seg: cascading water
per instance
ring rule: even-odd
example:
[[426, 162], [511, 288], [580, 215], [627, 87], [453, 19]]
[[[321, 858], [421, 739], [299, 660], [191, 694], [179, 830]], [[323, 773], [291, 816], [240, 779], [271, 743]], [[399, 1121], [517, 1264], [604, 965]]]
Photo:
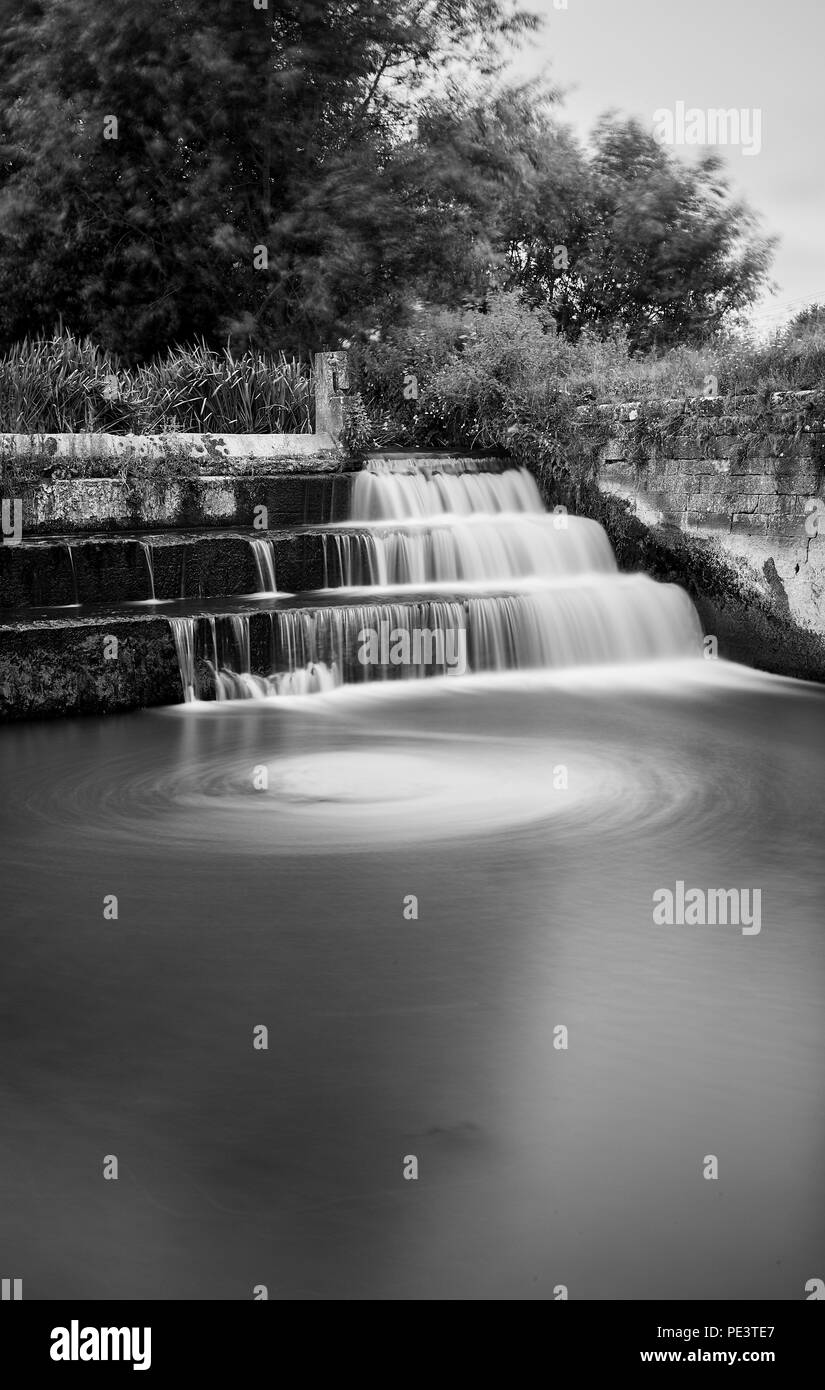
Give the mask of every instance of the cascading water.
[[194, 701], [196, 697], [195, 663], [196, 659], [196, 632], [194, 619], [171, 617], [169, 621], [173, 636], [183, 689], [184, 699], [187, 703]]
[[258, 581], [258, 591], [268, 595], [276, 594], [277, 590], [275, 572], [275, 555], [273, 541], [268, 537], [259, 537], [250, 539], [250, 543], [256, 568]]
[[352, 525], [324, 534], [326, 573], [337, 577], [342, 586], [357, 586], [438, 583], [464, 580], [481, 582], [533, 576], [557, 577], [590, 572], [616, 572], [616, 562], [605, 532], [599, 524], [586, 518], [503, 514], [492, 518], [482, 513], [458, 518], [433, 517], [425, 521]]
[[151, 544], [140, 540], [139, 545], [145, 559], [147, 569], [149, 585], [149, 602], [156, 602], [153, 549]]
[[446, 466], [436, 473], [429, 469], [409, 473], [383, 468], [366, 470], [358, 475], [353, 492], [353, 519], [369, 521], [378, 519], [423, 518], [445, 513], [457, 515], [480, 513], [493, 514], [511, 512], [544, 512], [544, 506], [535, 481], [526, 469], [513, 469], [497, 472], [452, 471]]
[[[419, 467], [407, 458], [377, 462], [354, 479], [351, 522], [325, 527], [323, 538], [327, 590], [302, 608], [283, 608], [269, 614], [270, 637], [261, 675], [253, 670], [249, 614], [212, 619], [178, 618], [172, 620], [186, 700], [195, 698], [198, 651], [211, 672], [216, 699], [256, 698], [326, 689], [342, 683], [478, 672], [556, 668], [698, 654], [702, 630], [690, 598], [677, 586], [656, 584], [644, 575], [620, 575], [605, 530], [591, 519], [546, 513], [535, 481], [524, 469], [499, 469], [470, 462], [426, 461]], [[261, 592], [275, 593], [274, 557], [271, 540], [252, 540]]]

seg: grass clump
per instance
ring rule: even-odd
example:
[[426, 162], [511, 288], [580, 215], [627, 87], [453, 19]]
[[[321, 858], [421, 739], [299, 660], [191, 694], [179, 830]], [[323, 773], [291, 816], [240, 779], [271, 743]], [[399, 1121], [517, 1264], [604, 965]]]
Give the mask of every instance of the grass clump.
[[236, 357], [227, 348], [217, 353], [201, 343], [189, 348], [173, 348], [147, 365], [128, 370], [88, 338], [77, 339], [65, 329], [48, 338], [30, 338], [14, 346], [0, 360], [0, 432], [33, 435], [48, 433], [105, 432], [124, 433], [307, 433], [313, 430], [314, 393], [311, 365], [298, 358], [247, 351]]

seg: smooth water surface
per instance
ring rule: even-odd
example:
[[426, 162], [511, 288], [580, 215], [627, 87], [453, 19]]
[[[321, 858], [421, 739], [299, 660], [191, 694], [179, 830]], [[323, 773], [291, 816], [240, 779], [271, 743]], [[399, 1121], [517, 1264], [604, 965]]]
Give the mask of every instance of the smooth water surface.
[[[564, 1283], [571, 1298], [803, 1298], [806, 1280], [825, 1276], [823, 816], [825, 696], [818, 689], [711, 662], [686, 661], [377, 685], [322, 694], [4, 728], [0, 733], [2, 891], [0, 1239], [5, 1274], [23, 1277], [26, 1298], [247, 1298], [263, 1283], [273, 1299], [547, 1299]], [[652, 893], [676, 883], [762, 889], [762, 930], [653, 925]], [[103, 1180], [105, 1155], [118, 1156], [119, 1180]], [[718, 1156], [719, 1180], [703, 1179], [704, 1157]], [[105, 895], [118, 896], [118, 920], [104, 920]], [[405, 1157], [418, 1157], [418, 1181], [403, 1179]], [[268, 1028], [268, 1050], [253, 1048], [255, 1026]], [[567, 1051], [554, 1046], [558, 1024], [569, 1030]]]

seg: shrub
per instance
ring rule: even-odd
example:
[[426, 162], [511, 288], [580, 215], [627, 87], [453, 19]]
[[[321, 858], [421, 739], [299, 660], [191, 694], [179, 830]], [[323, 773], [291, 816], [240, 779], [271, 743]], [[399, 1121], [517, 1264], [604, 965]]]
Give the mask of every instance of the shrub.
[[359, 392], [354, 392], [344, 399], [344, 418], [340, 441], [348, 455], [356, 457], [362, 455], [375, 442], [372, 426], [361, 396]]
[[[567, 466], [572, 453], [578, 407], [599, 395], [590, 374], [600, 368], [588, 362], [586, 380], [581, 380], [580, 364], [585, 354], [603, 350], [585, 334], [576, 346], [555, 333], [552, 319], [544, 312], [526, 307], [516, 294], [502, 293], [491, 299], [485, 311], [439, 312], [410, 330], [400, 330], [379, 347], [359, 346], [354, 351], [353, 374], [364, 396], [374, 427], [384, 443], [424, 447], [461, 447], [507, 451], [530, 462], [538, 471], [554, 473]], [[618, 343], [610, 351], [627, 356], [626, 345]]]
[[357, 345], [353, 350], [353, 380], [362, 392], [378, 443], [412, 447], [455, 447], [506, 450], [546, 479], [567, 476], [580, 483], [591, 477], [612, 423], [597, 405], [638, 401], [638, 413], [624, 427], [631, 456], [639, 464], [667, 449], [669, 435], [682, 425], [687, 410], [695, 417], [699, 443], [713, 402], [700, 399], [714, 386], [720, 395], [750, 397], [741, 417], [741, 448], [755, 447], [777, 429], [771, 393], [778, 390], [816, 391], [816, 395], [792, 408], [798, 435], [815, 428], [823, 414], [825, 370], [825, 310], [811, 309], [768, 342], [758, 344], [743, 333], [718, 335], [704, 347], [678, 347], [634, 357], [621, 330], [603, 339], [585, 331], [574, 344], [558, 334], [548, 313], [526, 307], [515, 293], [499, 293], [478, 310], [423, 312], [414, 327], [398, 330], [379, 345]]

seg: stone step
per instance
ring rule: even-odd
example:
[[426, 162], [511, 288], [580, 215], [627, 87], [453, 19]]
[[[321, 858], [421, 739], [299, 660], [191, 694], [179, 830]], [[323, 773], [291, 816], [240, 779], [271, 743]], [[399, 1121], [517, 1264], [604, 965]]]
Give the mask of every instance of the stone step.
[[[23, 538], [69, 532], [78, 534], [113, 531], [192, 529], [264, 526], [273, 529], [345, 519], [348, 515], [353, 472], [304, 472], [297, 474], [260, 475], [252, 477], [208, 476], [181, 481], [143, 482], [139, 485], [121, 478], [54, 478], [20, 490]], [[2, 496], [10, 498], [7, 486]]]
[[370, 452], [366, 457], [368, 466], [385, 467], [394, 471], [447, 472], [499, 472], [515, 466], [500, 454], [495, 453], [448, 450], [381, 450]]
[[[314, 591], [339, 585], [335, 545], [325, 545], [321, 528], [345, 524], [350, 515], [353, 473], [339, 455], [321, 459], [256, 460], [266, 471], [256, 476], [239, 454], [232, 469], [156, 483], [150, 477], [116, 476], [93, 476], [98, 457], [83, 460], [85, 476], [62, 476], [63, 468], [21, 485], [22, 535], [0, 544], [0, 716], [2, 720], [69, 713], [98, 713], [179, 702], [182, 697], [179, 666], [168, 616], [249, 617], [254, 670], [266, 671], [271, 663], [272, 613], [288, 608], [328, 606], [336, 600]], [[497, 471], [507, 464], [496, 455], [446, 451], [376, 451], [366, 466], [455, 470]], [[289, 599], [250, 599], [261, 587], [252, 540], [271, 540], [277, 591], [297, 596]], [[381, 603], [374, 590], [338, 595], [340, 604]], [[398, 590], [384, 600], [396, 605], [416, 603], [415, 592]], [[427, 604], [435, 595], [427, 591], [417, 601]], [[151, 602], [150, 561], [156, 603]]]
[[255, 593], [261, 589], [252, 541], [271, 540], [277, 588], [287, 592], [323, 587], [325, 580], [323, 534], [316, 529], [299, 527], [289, 531], [222, 530], [182, 532], [140, 532], [129, 534], [49, 537], [0, 547], [0, 615], [23, 608], [149, 600], [151, 593], [150, 562], [155, 597], [160, 600]]
[[[65, 532], [77, 534], [112, 531], [245, 527], [262, 523], [270, 529], [343, 520], [349, 515], [351, 487], [358, 470], [317, 466], [317, 461], [302, 460], [297, 470], [238, 474], [224, 473], [168, 480], [98, 476], [48, 476], [28, 484], [4, 482], [0, 490], [5, 500], [20, 499], [22, 514], [22, 535], [27, 538]], [[368, 462], [401, 470], [497, 471], [510, 466], [501, 456], [444, 451], [387, 451], [370, 455]]]
[[[272, 668], [273, 613], [329, 606], [329, 597], [304, 595], [282, 600], [271, 599], [177, 603], [165, 606], [161, 617], [151, 606], [129, 611], [119, 607], [75, 613], [70, 617], [44, 613], [0, 625], [0, 722], [36, 717], [54, 717], [70, 714], [101, 714], [182, 703], [183, 695], [178, 659], [169, 616], [215, 618], [221, 645], [227, 640], [223, 620], [242, 615], [248, 619], [252, 671], [265, 674]], [[203, 698], [210, 697], [210, 679], [205, 663], [199, 661], [199, 687]], [[275, 652], [275, 664], [290, 669], [289, 651]], [[404, 606], [415, 606], [415, 596], [406, 596]]]
[[[503, 598], [545, 594], [550, 596], [602, 584], [607, 577], [614, 588], [633, 581], [635, 577], [610, 571], [588, 570], [563, 573], [557, 575], [497, 577], [491, 580], [469, 580], [458, 578], [408, 583], [341, 587], [336, 584], [293, 590], [279, 589], [275, 595], [256, 591], [254, 584], [244, 591], [214, 595], [195, 594], [184, 597], [121, 599], [65, 605], [30, 605], [0, 610], [0, 635], [21, 628], [73, 628], [110, 620], [143, 622], [152, 617], [209, 617], [273, 612], [407, 604], [436, 601], [467, 603], [480, 598]], [[314, 539], [321, 540], [320, 533], [315, 533]]]

